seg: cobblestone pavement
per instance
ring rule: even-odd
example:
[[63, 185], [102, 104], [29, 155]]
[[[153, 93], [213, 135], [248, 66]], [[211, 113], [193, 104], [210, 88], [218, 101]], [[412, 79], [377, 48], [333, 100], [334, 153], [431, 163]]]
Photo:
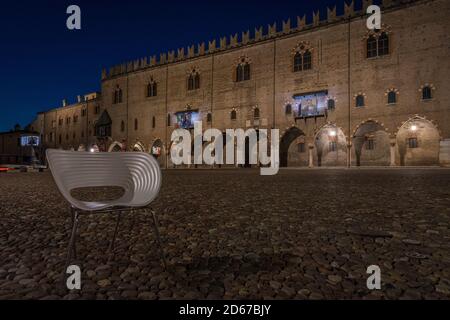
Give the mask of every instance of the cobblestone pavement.
[[[450, 299], [450, 169], [370, 169], [282, 170], [277, 176], [265, 177], [259, 175], [259, 170], [177, 170], [164, 172], [163, 188], [153, 207], [159, 214], [160, 228], [170, 265], [165, 272], [161, 266], [149, 215], [129, 214], [124, 217], [117, 242], [115, 259], [108, 264], [106, 251], [114, 228], [113, 216], [82, 216], [78, 242], [78, 264], [82, 270], [82, 290], [69, 292], [60, 285], [69, 233], [70, 221], [67, 204], [59, 194], [49, 173], [9, 173], [0, 175], [0, 299], [173, 299], [384, 299]], [[369, 291], [366, 286], [366, 268], [373, 264], [380, 265], [382, 276], [382, 290]], [[79, 192], [79, 197], [113, 197], [114, 189]]]

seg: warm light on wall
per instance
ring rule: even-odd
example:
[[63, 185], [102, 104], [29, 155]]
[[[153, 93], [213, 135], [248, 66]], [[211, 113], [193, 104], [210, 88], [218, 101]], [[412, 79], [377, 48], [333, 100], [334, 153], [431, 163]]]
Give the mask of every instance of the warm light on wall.
[[412, 125], [411, 127], [411, 131], [416, 131], [417, 130], [417, 126], [416, 125]]

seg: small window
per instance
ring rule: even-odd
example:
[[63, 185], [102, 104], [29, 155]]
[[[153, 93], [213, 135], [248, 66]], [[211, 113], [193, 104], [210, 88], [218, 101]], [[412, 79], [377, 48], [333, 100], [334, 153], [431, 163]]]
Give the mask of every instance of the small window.
[[237, 116], [237, 114], [236, 110], [232, 110], [230, 116], [231, 120], [236, 120]]
[[84, 117], [86, 116], [86, 109], [82, 109], [81, 112], [81, 116]]
[[124, 132], [125, 128], [125, 124], [123, 120], [122, 119], [120, 128], [121, 132]]
[[207, 120], [206, 118], [207, 122], [207, 123], [211, 123], [212, 121], [212, 114], [211, 113], [207, 113]]
[[333, 152], [337, 151], [337, 142], [335, 141], [330, 141], [329, 144], [329, 151], [332, 152]]
[[61, 133], [58, 138], [59, 142], [60, 145], [62, 142], [62, 138]]
[[78, 122], [78, 115], [75, 115], [73, 118], [73, 122], [76, 123]]
[[302, 70], [302, 54], [298, 52], [297, 52], [294, 57], [294, 72], [297, 72]]
[[122, 93], [122, 89], [121, 89], [118, 87], [117, 87], [114, 92], [113, 97], [113, 104], [123, 103], [122, 102], [122, 97], [123, 99]]
[[138, 130], [138, 119], [135, 119], [134, 122], [134, 130]]
[[312, 56], [310, 51], [308, 49], [303, 55], [303, 70], [308, 70], [312, 68]]
[[397, 95], [395, 91], [389, 91], [388, 96], [388, 104], [396, 104], [397, 100]]
[[61, 117], [58, 122], [59, 126], [62, 126], [63, 124], [63, 120]]
[[291, 104], [287, 104], [285, 107], [285, 114], [287, 115], [291, 115], [292, 113], [292, 106]]
[[305, 143], [301, 142], [302, 143], [298, 143], [297, 147], [298, 149], [298, 153], [304, 153], [305, 151]]
[[335, 108], [335, 100], [333, 99], [329, 99], [327, 102], [327, 106], [328, 110], [334, 110]]
[[374, 150], [375, 146], [374, 141], [374, 139], [367, 139], [365, 143], [366, 150]]
[[254, 111], [254, 119], [259, 119], [260, 117], [260, 112], [259, 108], [255, 108]]
[[96, 106], [94, 112], [95, 114], [99, 114], [100, 110], [100, 106]]
[[169, 113], [167, 116], [167, 126], [170, 127], [171, 125], [171, 116]]
[[156, 82], [152, 82], [147, 85], [147, 96], [149, 97], [153, 97], [157, 96], [157, 84]]
[[430, 86], [425, 86], [422, 90], [422, 99], [424, 100], [428, 100], [432, 99], [432, 90]]
[[418, 142], [417, 138], [413, 137], [414, 138], [409, 138], [408, 141], [408, 147], [411, 148], [418, 148]]
[[152, 128], [155, 128], [156, 124], [156, 120], [154, 115], [152, 118]]
[[363, 95], [358, 95], [356, 98], [356, 107], [364, 107], [365, 105], [365, 100]]
[[378, 56], [388, 55], [389, 53], [389, 39], [388, 35], [384, 32], [379, 36], [378, 41]]
[[375, 36], [371, 35], [367, 40], [367, 58], [372, 58], [377, 56], [377, 38], [376, 40]]

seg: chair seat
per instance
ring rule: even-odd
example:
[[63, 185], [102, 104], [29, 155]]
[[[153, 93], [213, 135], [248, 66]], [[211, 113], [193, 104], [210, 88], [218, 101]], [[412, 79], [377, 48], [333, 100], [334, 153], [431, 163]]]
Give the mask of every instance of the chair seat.
[[[136, 152], [98, 153], [47, 149], [46, 153], [49, 167], [60, 192], [73, 207], [83, 211], [94, 211], [103, 210], [114, 207], [144, 207], [151, 203], [157, 196], [161, 187], [162, 175], [159, 165], [154, 157], [146, 153]], [[107, 201], [100, 201], [88, 202], [78, 200], [72, 197], [71, 191], [78, 188], [93, 187], [101, 187], [103, 186], [117, 186], [124, 189], [124, 195], [118, 199]]]

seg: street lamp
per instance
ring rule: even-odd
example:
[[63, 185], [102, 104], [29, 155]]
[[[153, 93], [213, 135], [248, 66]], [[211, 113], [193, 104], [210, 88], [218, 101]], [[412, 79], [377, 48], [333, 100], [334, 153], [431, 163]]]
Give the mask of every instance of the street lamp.
[[416, 131], [417, 130], [417, 126], [416, 125], [412, 125], [411, 127], [411, 131]]

